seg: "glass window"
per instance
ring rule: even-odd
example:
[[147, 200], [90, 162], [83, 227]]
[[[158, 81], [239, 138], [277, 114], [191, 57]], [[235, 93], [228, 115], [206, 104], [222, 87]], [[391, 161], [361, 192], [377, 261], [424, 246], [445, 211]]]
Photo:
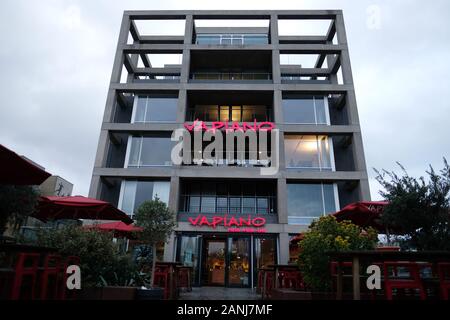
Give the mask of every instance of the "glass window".
[[136, 110], [135, 115], [134, 122], [172, 122], [176, 121], [177, 111], [178, 105], [177, 107], [178, 98], [163, 97], [137, 96]]
[[325, 105], [325, 98], [323, 97], [316, 97], [318, 96], [314, 97], [314, 101], [316, 113], [316, 123], [319, 124], [327, 124]]
[[200, 210], [200, 197], [198, 196], [191, 196], [189, 199], [189, 211], [192, 212], [199, 212]]
[[229, 116], [229, 107], [227, 106], [220, 106], [220, 121], [225, 121], [225, 122], [229, 121], [230, 117]]
[[283, 99], [282, 105], [283, 109], [285, 123], [292, 123], [315, 124], [327, 124], [326, 115], [325, 104], [324, 97], [318, 96], [304, 96], [299, 98], [289, 98]]
[[225, 214], [228, 213], [228, 208], [227, 203], [228, 205], [228, 201], [227, 197], [218, 197], [217, 200], [217, 213], [221, 213]]
[[260, 214], [267, 214], [269, 210], [269, 202], [268, 198], [258, 198], [257, 201], [257, 213]]
[[255, 212], [255, 198], [246, 197], [242, 199], [243, 212], [241, 213], [246, 214], [254, 214]]
[[288, 224], [297, 224], [308, 225], [315, 219], [327, 213], [335, 212], [336, 210], [334, 190], [333, 184], [293, 184], [287, 184], [288, 194]]
[[142, 203], [146, 201], [155, 199], [157, 196], [160, 200], [168, 205], [169, 198], [170, 182], [166, 181], [143, 181], [129, 180], [125, 180], [121, 183], [123, 184], [121, 198], [121, 202], [120, 209], [130, 215], [133, 215], [137, 209]]
[[181, 239], [180, 249], [179, 256], [179, 260], [183, 266], [192, 267], [192, 281], [197, 284], [198, 276], [199, 252], [199, 246], [201, 238], [197, 236], [182, 236]]
[[232, 106], [232, 121], [240, 122], [241, 120], [241, 107], [239, 106]]
[[218, 35], [197, 35], [196, 39], [197, 44], [220, 44], [220, 36]]
[[168, 137], [132, 137], [129, 161], [128, 164], [129, 167], [154, 166], [171, 166], [171, 154], [173, 143]]
[[216, 199], [215, 197], [207, 197], [203, 196], [201, 200], [201, 212], [206, 213], [215, 213], [216, 209], [215, 205]]
[[241, 211], [241, 198], [235, 197], [230, 197], [229, 200], [229, 213], [232, 214], [239, 214]]
[[297, 135], [285, 135], [285, 149], [286, 167], [289, 168], [313, 169], [320, 170], [331, 170], [330, 150], [327, 136]]
[[267, 44], [268, 42], [268, 36], [266, 35], [244, 35], [244, 44]]

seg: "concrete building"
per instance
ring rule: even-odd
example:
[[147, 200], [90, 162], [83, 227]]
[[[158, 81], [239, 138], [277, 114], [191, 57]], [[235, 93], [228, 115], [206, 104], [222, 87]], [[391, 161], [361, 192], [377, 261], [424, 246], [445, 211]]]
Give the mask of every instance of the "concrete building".
[[[123, 17], [94, 167], [89, 196], [111, 202], [130, 214], [145, 200], [158, 196], [177, 214], [177, 229], [164, 248], [164, 259], [181, 262], [194, 268], [195, 285], [251, 286], [255, 284], [257, 268], [273, 263], [284, 264], [295, 260], [296, 250], [289, 242], [315, 218], [335, 211], [353, 201], [371, 200], [342, 10], [262, 11], [126, 11]], [[248, 153], [238, 162], [221, 161], [210, 164], [172, 164], [171, 151], [175, 143], [170, 138], [174, 130], [192, 125], [197, 119], [207, 128], [219, 123], [234, 126], [270, 124], [280, 133], [270, 145], [271, 163], [278, 157], [279, 170], [270, 175], [261, 175], [261, 168], [269, 163], [248, 161]], [[182, 21], [185, 26], [183, 35], [149, 35], [138, 29], [145, 21]], [[301, 28], [296, 35], [279, 33], [279, 26], [295, 21], [308, 22], [316, 20], [327, 26], [323, 34], [303, 34]], [[203, 25], [214, 20], [231, 22], [229, 27], [209, 27]], [[160, 63], [162, 58], [174, 55], [180, 58], [180, 65], [169, 62]], [[255, 26], [234, 24], [246, 21], [259, 21]]]

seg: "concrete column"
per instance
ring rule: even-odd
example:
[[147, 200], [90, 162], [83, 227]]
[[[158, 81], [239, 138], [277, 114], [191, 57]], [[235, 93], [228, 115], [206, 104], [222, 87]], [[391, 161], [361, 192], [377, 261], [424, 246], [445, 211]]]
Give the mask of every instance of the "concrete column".
[[169, 202], [168, 206], [170, 210], [172, 210], [176, 215], [178, 211], [178, 208], [179, 198], [178, 198], [180, 190], [180, 180], [178, 176], [172, 176], [170, 179], [170, 185]]
[[130, 19], [129, 15], [125, 13], [123, 17], [118, 41], [116, 51], [111, 79], [110, 83], [116, 83], [120, 82], [121, 72], [123, 67], [124, 57], [123, 52], [121, 46], [127, 44], [128, 37], [130, 28]]
[[109, 134], [108, 130], [101, 130], [99, 139], [98, 143], [97, 152], [94, 164], [94, 167], [105, 167], [109, 149], [110, 142], [109, 139]]
[[87, 195], [91, 198], [98, 199], [100, 198], [101, 188], [101, 183], [100, 176], [92, 176], [91, 182], [90, 184], [89, 195]]
[[281, 82], [280, 58], [280, 52], [278, 48], [279, 43], [278, 36], [278, 18], [276, 14], [272, 14], [270, 20], [270, 39], [271, 43], [274, 48], [274, 50], [272, 50], [272, 75], [273, 83], [276, 84], [280, 84]]
[[273, 114], [274, 118], [273, 121], [277, 124], [281, 124], [285, 121], [283, 119], [282, 100], [282, 91], [278, 89], [275, 89], [273, 95], [274, 93], [273, 100]]
[[178, 95], [178, 102], [177, 115], [176, 119], [177, 123], [183, 123], [186, 121], [187, 103], [187, 91], [184, 89], [180, 89]]
[[289, 261], [289, 234], [287, 233], [280, 233], [279, 236], [279, 259], [278, 263], [281, 264], [287, 264]]
[[278, 178], [277, 181], [277, 203], [278, 223], [281, 224], [287, 224], [288, 222], [287, 201], [287, 182], [285, 178]]
[[190, 52], [189, 47], [192, 43], [192, 39], [194, 27], [194, 23], [193, 16], [191, 15], [186, 15], [185, 26], [184, 45], [182, 61], [182, 65], [180, 79], [180, 84], [187, 83], [189, 79], [190, 65]]

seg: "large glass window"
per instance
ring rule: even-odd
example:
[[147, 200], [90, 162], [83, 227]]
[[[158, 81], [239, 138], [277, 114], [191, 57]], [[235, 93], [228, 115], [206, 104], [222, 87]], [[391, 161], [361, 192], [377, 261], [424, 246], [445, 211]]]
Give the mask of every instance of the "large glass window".
[[141, 95], [136, 97], [134, 119], [134, 123], [145, 122], [175, 122], [177, 114], [177, 103], [178, 99], [174, 97], [164, 97], [142, 96]]
[[162, 166], [171, 166], [171, 152], [173, 147], [173, 143], [169, 137], [152, 137], [131, 137], [129, 150], [128, 167]]
[[276, 212], [276, 204], [275, 187], [273, 183], [262, 182], [258, 182], [258, 188], [255, 188], [254, 184], [224, 183], [198, 182], [190, 182], [183, 185], [181, 202], [182, 204], [182, 211], [189, 212], [198, 213], [243, 214], [268, 214]]
[[330, 149], [331, 142], [327, 136], [303, 135], [285, 135], [285, 152], [286, 168], [295, 168], [307, 170], [332, 170], [332, 165], [331, 161], [332, 153]]
[[336, 204], [335, 185], [322, 183], [320, 184], [311, 184], [303, 183], [305, 184], [290, 183], [287, 185], [288, 195], [288, 224], [295, 224], [308, 225], [315, 219], [326, 214], [334, 212], [337, 210]]
[[300, 97], [283, 98], [282, 104], [283, 108], [284, 120], [285, 123], [316, 124], [329, 124], [329, 121], [327, 119], [327, 104], [326, 97], [322, 96], [298, 96]]
[[144, 202], [148, 200], [152, 200], [156, 198], [156, 197], [167, 204], [168, 204], [169, 198], [170, 182], [166, 181], [147, 181], [125, 180], [122, 181], [121, 194], [119, 202], [119, 208], [128, 214], [132, 216], [135, 212], [138, 207]]
[[194, 283], [198, 283], [198, 279], [199, 255], [199, 249], [201, 238], [200, 236], [187, 236], [183, 235], [180, 240], [181, 240], [179, 252], [179, 260], [183, 266], [192, 267], [192, 280]]

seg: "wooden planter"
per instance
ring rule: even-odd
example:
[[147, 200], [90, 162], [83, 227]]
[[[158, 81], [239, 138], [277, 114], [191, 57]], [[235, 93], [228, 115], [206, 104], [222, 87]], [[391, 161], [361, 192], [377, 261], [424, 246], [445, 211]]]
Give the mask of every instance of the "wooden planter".
[[136, 297], [136, 287], [131, 287], [109, 286], [104, 287], [92, 288], [86, 288], [81, 290], [78, 294], [78, 298], [81, 300], [134, 300]]

